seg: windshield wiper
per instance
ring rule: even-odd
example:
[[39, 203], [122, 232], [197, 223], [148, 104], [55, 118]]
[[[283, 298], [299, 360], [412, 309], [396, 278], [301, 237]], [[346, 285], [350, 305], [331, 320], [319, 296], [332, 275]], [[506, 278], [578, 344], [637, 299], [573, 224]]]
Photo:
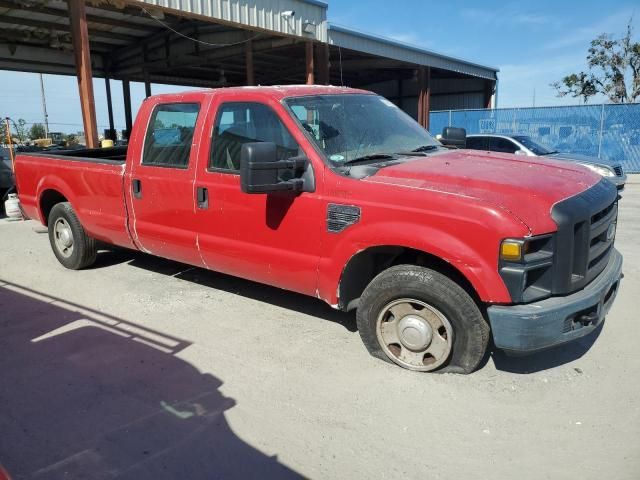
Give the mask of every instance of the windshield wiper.
[[392, 159], [397, 158], [397, 155], [393, 154], [383, 153], [376, 153], [362, 156], [343, 162], [342, 165], [351, 165], [362, 162], [377, 160]]
[[410, 151], [413, 153], [423, 152], [435, 150], [439, 148], [439, 146], [437, 145], [425, 145], [416, 148]]

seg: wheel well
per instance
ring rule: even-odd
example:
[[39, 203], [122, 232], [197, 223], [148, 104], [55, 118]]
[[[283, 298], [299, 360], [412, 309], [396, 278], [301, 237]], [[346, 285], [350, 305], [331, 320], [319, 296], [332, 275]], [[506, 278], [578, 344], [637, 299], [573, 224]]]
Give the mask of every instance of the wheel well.
[[381, 272], [395, 265], [414, 265], [429, 268], [445, 275], [462, 287], [474, 300], [480, 306], [482, 302], [473, 286], [463, 274], [449, 263], [438, 257], [422, 251], [405, 247], [395, 246], [380, 246], [366, 249], [358, 253], [351, 258], [343, 271], [338, 290], [339, 298], [339, 308], [348, 311], [356, 308], [360, 297], [369, 283]]
[[45, 190], [41, 196], [40, 201], [40, 211], [41, 211], [44, 224], [47, 225], [48, 223], [48, 217], [51, 210], [55, 205], [59, 203], [68, 201], [61, 193], [55, 190]]

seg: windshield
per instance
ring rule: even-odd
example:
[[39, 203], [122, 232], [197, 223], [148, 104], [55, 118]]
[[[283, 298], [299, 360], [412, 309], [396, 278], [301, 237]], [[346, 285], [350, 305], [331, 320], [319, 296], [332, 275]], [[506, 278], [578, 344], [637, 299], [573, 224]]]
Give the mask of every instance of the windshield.
[[363, 94], [346, 94], [342, 95], [320, 95], [289, 98], [285, 101], [302, 126], [310, 135], [332, 165], [340, 166], [357, 159], [378, 160], [413, 151], [419, 152], [437, 148], [440, 144], [421, 126], [391, 102], [379, 96]]
[[513, 136], [514, 139], [519, 142], [534, 153], [536, 155], [548, 155], [556, 152], [534, 141], [528, 136]]

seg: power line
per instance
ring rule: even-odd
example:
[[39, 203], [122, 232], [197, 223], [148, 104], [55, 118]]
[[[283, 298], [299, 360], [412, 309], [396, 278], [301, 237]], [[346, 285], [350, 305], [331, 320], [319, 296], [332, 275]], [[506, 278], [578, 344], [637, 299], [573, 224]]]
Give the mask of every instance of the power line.
[[217, 48], [222, 47], [228, 47], [243, 44], [253, 40], [262, 34], [259, 33], [245, 40], [239, 42], [224, 44], [217, 44], [204, 41], [191, 37], [180, 32], [176, 30], [169, 25], [163, 22], [159, 19], [150, 14], [144, 7], [140, 6], [141, 10], [156, 22], [168, 30], [188, 40], [201, 44]]

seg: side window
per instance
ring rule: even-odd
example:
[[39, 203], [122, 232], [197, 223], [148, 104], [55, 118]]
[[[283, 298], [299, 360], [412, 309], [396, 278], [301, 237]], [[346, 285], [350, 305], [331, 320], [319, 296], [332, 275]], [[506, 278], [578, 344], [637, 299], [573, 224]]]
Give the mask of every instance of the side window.
[[507, 139], [496, 137], [492, 137], [490, 144], [490, 150], [505, 153], [514, 153], [519, 149], [514, 143]]
[[187, 168], [196, 122], [200, 107], [198, 103], [173, 103], [171, 104], [161, 104], [156, 106], [152, 114], [145, 140], [142, 162], [143, 165], [147, 165], [180, 168]]
[[237, 172], [240, 168], [240, 155], [243, 144], [253, 142], [272, 142], [276, 144], [278, 160], [284, 160], [298, 155], [299, 146], [274, 111], [266, 105], [258, 103], [227, 103], [220, 106], [216, 118], [212, 134], [212, 143], [209, 168]]
[[483, 150], [488, 150], [487, 145], [486, 137], [467, 137], [466, 142], [466, 149]]

